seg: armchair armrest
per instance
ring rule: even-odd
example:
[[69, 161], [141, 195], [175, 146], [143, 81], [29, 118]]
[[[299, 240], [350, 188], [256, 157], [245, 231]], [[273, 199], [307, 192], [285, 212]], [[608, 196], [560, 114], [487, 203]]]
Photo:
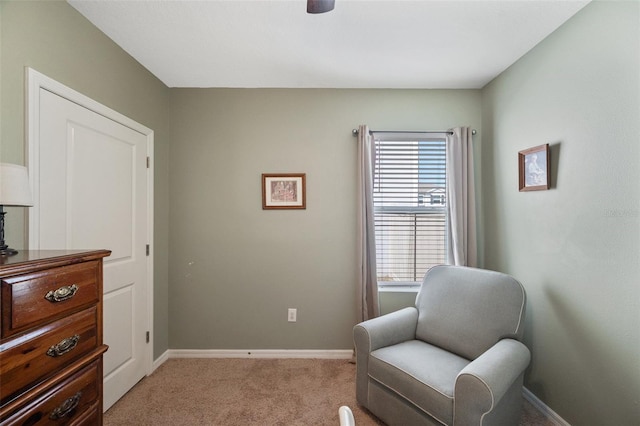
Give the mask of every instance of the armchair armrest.
[[510, 390], [520, 397], [521, 389], [511, 390], [522, 376], [530, 361], [530, 352], [526, 346], [520, 342], [512, 339], [503, 339], [465, 367], [459, 374], [456, 380], [454, 395], [455, 404], [454, 411], [454, 423], [463, 425], [470, 424], [481, 424], [483, 415], [492, 411], [501, 401]]
[[356, 398], [359, 404], [367, 407], [368, 389], [368, 367], [369, 353], [377, 349], [406, 341], [415, 339], [418, 315], [418, 310], [414, 307], [408, 307], [401, 310], [372, 319], [361, 323], [355, 326], [353, 330], [355, 348], [356, 350]]
[[357, 350], [368, 353], [377, 349], [406, 341], [415, 339], [415, 335], [417, 324], [418, 312], [416, 308], [412, 307], [408, 307], [361, 323], [354, 327], [354, 341]]

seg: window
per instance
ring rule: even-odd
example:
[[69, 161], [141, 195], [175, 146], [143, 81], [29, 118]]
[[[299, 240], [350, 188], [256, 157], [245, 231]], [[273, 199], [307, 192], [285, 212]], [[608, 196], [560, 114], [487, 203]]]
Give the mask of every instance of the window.
[[378, 280], [379, 285], [388, 284], [413, 284], [421, 281], [425, 273], [433, 266], [445, 263], [446, 257], [446, 151], [445, 147], [446, 137], [444, 133], [428, 134], [372, 133], [375, 143], [375, 156], [373, 190]]

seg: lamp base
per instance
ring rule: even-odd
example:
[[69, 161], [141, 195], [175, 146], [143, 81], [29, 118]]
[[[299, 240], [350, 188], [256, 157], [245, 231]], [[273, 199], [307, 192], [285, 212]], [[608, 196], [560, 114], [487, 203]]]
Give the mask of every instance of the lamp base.
[[0, 248], [0, 256], [9, 256], [17, 254], [19, 252], [16, 250], [5, 246], [5, 248]]
[[5, 242], [4, 235], [4, 217], [6, 213], [3, 208], [4, 206], [0, 204], [0, 256], [9, 256], [14, 255], [18, 253], [18, 251], [9, 247]]

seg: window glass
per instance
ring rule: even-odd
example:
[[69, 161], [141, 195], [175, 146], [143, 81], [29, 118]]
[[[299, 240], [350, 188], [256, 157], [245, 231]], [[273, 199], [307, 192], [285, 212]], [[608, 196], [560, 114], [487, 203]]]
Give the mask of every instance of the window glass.
[[385, 135], [377, 138], [374, 132], [375, 145], [374, 190], [374, 203], [378, 280], [379, 284], [401, 284], [420, 282], [427, 270], [436, 265], [446, 263], [446, 161], [445, 138], [443, 134], [417, 137]]

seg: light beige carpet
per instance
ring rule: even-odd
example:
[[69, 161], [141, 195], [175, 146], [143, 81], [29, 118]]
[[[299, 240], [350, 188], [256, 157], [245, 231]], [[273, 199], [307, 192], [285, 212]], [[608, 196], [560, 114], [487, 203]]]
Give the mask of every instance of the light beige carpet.
[[[348, 405], [353, 411], [357, 426], [383, 425], [377, 419], [357, 405], [355, 399], [355, 365], [343, 360], [281, 359], [172, 359], [167, 361], [151, 375], [140, 382], [119, 401], [105, 413], [104, 426], [154, 425], [219, 425], [223, 426], [272, 425], [288, 426], [293, 425], [339, 425], [338, 408], [342, 405]], [[529, 404], [525, 403], [521, 426], [552, 425]]]

